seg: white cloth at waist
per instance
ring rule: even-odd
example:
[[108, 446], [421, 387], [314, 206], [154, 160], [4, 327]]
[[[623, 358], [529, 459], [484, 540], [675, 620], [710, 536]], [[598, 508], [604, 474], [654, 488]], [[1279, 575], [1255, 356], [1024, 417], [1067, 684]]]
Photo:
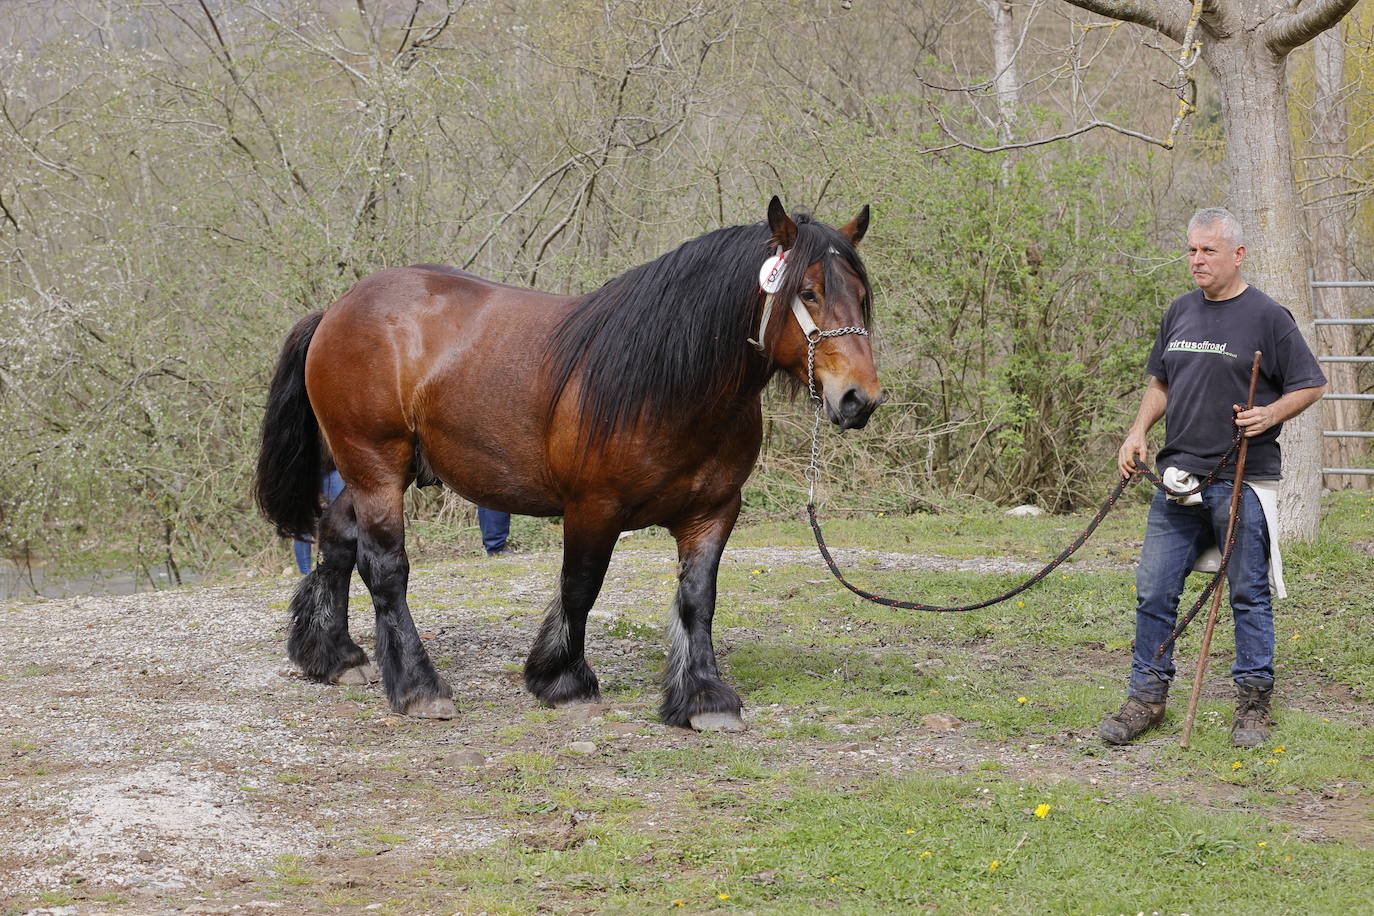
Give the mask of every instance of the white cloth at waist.
[[[1244, 484], [1255, 493], [1264, 513], [1269, 542], [1269, 578], [1272, 596], [1276, 598], [1285, 598], [1287, 594], [1283, 574], [1283, 566], [1279, 546], [1278, 521], [1278, 498], [1279, 482], [1275, 480], [1245, 480]], [[1162, 478], [1165, 484], [1170, 490], [1187, 490], [1196, 487], [1199, 481], [1196, 476], [1175, 467], [1166, 468]], [[1194, 571], [1212, 574], [1220, 568], [1221, 550], [1216, 544], [1204, 550], [1193, 566]], [[1184, 505], [1193, 505], [1201, 502], [1201, 493], [1182, 498], [1168, 497]]]

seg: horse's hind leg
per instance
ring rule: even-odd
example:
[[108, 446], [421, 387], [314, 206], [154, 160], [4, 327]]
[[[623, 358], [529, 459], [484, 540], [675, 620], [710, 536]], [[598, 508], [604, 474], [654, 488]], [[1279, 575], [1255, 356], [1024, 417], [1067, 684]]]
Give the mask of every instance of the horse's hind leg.
[[291, 622], [287, 645], [288, 655], [308, 678], [332, 683], [359, 684], [376, 678], [366, 654], [351, 638], [348, 628], [348, 587], [356, 555], [356, 521], [350, 492], [346, 488], [322, 515], [318, 530], [321, 552], [319, 564], [299, 583], [291, 603]]
[[703, 730], [743, 731], [742, 703], [737, 692], [722, 680], [717, 665], [711, 631], [716, 599], [717, 574], [721, 555], [739, 512], [740, 500], [736, 497], [713, 513], [670, 528], [679, 545], [679, 585], [669, 625], [671, 642], [664, 680], [664, 695], [659, 714], [666, 724]]
[[354, 503], [357, 519], [358, 571], [371, 593], [376, 614], [376, 655], [391, 708], [398, 713], [425, 718], [451, 718], [456, 714], [451, 689], [437, 674], [420, 638], [409, 610], [406, 595], [409, 567], [404, 545], [403, 496], [405, 480], [399, 480], [391, 484], [354, 492]]
[[559, 592], [550, 604], [525, 665], [524, 674], [526, 688], [548, 706], [559, 706], [600, 702], [598, 678], [585, 660], [585, 634], [587, 617], [601, 588], [618, 533], [610, 523], [593, 523], [572, 509], [565, 518], [564, 553]]

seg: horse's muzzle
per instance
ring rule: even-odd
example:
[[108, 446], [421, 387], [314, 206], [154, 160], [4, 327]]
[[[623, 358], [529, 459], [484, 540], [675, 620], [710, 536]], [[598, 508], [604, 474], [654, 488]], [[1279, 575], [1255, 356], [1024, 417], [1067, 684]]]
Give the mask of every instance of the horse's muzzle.
[[886, 391], [880, 391], [877, 397], [871, 397], [857, 387], [851, 386], [841, 396], [837, 405], [832, 405], [827, 398], [826, 403], [827, 413], [831, 421], [842, 429], [861, 429], [866, 425], [872, 413], [887, 400], [888, 395]]

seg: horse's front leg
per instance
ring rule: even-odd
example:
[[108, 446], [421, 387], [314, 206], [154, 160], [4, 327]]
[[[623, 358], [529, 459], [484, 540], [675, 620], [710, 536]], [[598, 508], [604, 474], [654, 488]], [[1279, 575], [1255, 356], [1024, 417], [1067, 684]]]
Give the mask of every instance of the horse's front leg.
[[715, 607], [719, 560], [740, 510], [740, 498], [737, 494], [713, 512], [670, 528], [677, 540], [679, 553], [679, 584], [669, 624], [670, 644], [660, 715], [666, 724], [703, 730], [741, 731], [745, 728], [741, 714], [742, 702], [737, 692], [721, 680], [712, 640], [712, 624]]
[[404, 542], [403, 487], [392, 486], [354, 493], [358, 535], [358, 570], [372, 597], [376, 614], [376, 657], [391, 707], [396, 712], [416, 717], [446, 719], [457, 715], [450, 686], [438, 676], [417, 631], [409, 610], [406, 596], [409, 568]]
[[526, 688], [544, 704], [557, 707], [600, 701], [599, 682], [585, 658], [585, 637], [587, 617], [600, 591], [619, 531], [618, 527], [600, 515], [569, 507], [565, 516], [564, 535], [564, 554], [558, 594], [550, 604], [525, 664], [524, 677]]

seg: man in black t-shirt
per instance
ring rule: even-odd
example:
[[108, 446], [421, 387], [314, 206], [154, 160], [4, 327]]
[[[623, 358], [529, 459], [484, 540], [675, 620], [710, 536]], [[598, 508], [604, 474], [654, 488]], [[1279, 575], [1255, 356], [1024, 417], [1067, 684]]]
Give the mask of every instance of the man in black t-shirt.
[[[1234, 746], [1255, 746], [1269, 739], [1269, 704], [1273, 683], [1274, 631], [1269, 577], [1270, 539], [1266, 516], [1256, 490], [1282, 477], [1278, 437], [1282, 424], [1320, 399], [1327, 381], [1288, 310], [1242, 280], [1239, 269], [1245, 255], [1240, 226], [1233, 215], [1221, 208], [1199, 210], [1188, 223], [1188, 262], [1198, 288], [1177, 298], [1165, 313], [1146, 367], [1150, 378], [1138, 412], [1117, 457], [1123, 477], [1147, 457], [1146, 434], [1159, 419], [1165, 419], [1165, 443], [1157, 458], [1160, 473], [1169, 468], [1203, 477], [1211, 472], [1229, 448], [1237, 425], [1249, 442], [1244, 485], [1228, 572], [1237, 651], [1232, 675], [1239, 691], [1231, 735]], [[1190, 504], [1155, 492], [1137, 574], [1136, 634], [1126, 702], [1102, 722], [1100, 734], [1107, 743], [1123, 745], [1163, 720], [1168, 688], [1175, 671], [1171, 651], [1158, 658], [1155, 654], [1175, 625], [1184, 580], [1201, 553], [1225, 539], [1235, 469], [1228, 467]], [[1253, 353], [1262, 351], [1254, 408], [1245, 411]]]

